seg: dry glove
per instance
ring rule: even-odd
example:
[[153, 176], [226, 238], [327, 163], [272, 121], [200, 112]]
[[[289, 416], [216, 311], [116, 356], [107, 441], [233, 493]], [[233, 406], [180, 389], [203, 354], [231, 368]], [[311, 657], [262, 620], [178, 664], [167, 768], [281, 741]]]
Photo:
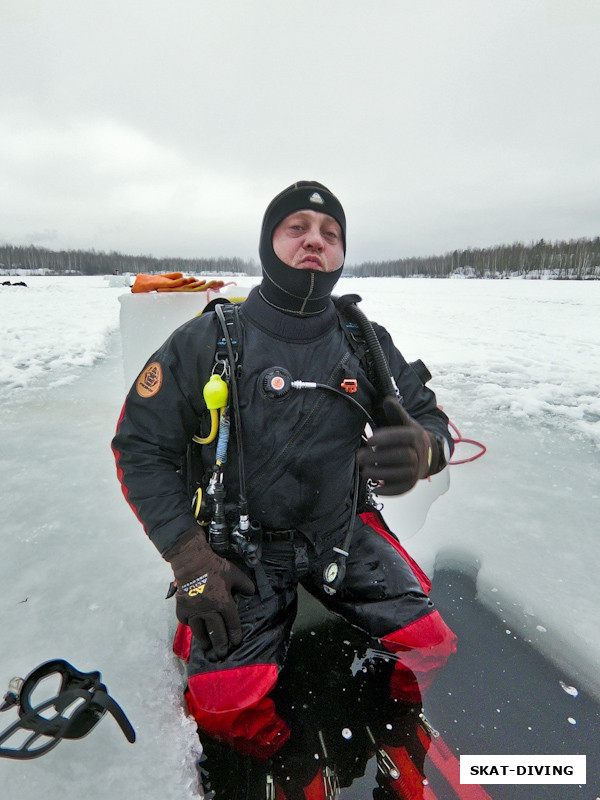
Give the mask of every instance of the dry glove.
[[377, 429], [368, 441], [367, 446], [358, 451], [357, 458], [363, 477], [381, 483], [374, 491], [377, 495], [390, 496], [402, 494], [408, 491], [422, 478], [428, 476], [432, 462], [432, 457], [437, 458], [437, 444], [433, 436], [409, 415], [394, 397], [386, 397], [383, 402], [383, 408], [390, 426]]
[[235, 565], [226, 559], [216, 555], [208, 544], [201, 528], [197, 526], [185, 532], [172, 549], [164, 555], [171, 564], [177, 585], [176, 600], [176, 612], [178, 620], [189, 627], [203, 649], [207, 651], [212, 647], [218, 659], [225, 657], [231, 647], [239, 645], [242, 638], [241, 624], [236, 603], [233, 595], [236, 591], [250, 596], [256, 591], [253, 582]]

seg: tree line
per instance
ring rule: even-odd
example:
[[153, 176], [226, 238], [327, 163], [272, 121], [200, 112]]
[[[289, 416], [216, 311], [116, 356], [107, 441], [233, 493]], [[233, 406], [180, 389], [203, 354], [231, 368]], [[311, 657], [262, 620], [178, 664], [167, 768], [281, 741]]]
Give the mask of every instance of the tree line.
[[[427, 277], [446, 278], [452, 276], [483, 278], [525, 277], [530, 278], [552, 277], [558, 279], [600, 279], [600, 237], [589, 239], [549, 242], [542, 239], [532, 244], [517, 243], [486, 248], [457, 250], [443, 255], [363, 263], [346, 267], [346, 274], [364, 277]], [[94, 250], [66, 250], [56, 251], [32, 246], [14, 246], [0, 244], [0, 272], [7, 273], [25, 271], [52, 274], [78, 274], [85, 275], [104, 274], [184, 272], [198, 275], [219, 273], [260, 275], [260, 266], [256, 261], [237, 258], [158, 258], [146, 255], [131, 256], [115, 252], [98, 252]]]
[[521, 242], [482, 249], [455, 250], [442, 256], [398, 259], [382, 262], [366, 262], [353, 268], [353, 274], [359, 276], [414, 277], [418, 276], [442, 278], [456, 276], [480, 278], [537, 277], [550, 277], [558, 279], [600, 279], [600, 237], [589, 239], [549, 242], [542, 239], [535, 243], [527, 244]]
[[178, 272], [202, 274], [211, 273], [231, 273], [253, 275], [260, 275], [260, 267], [256, 261], [242, 259], [237, 257], [199, 258], [188, 259], [171, 257], [161, 258], [145, 255], [125, 255], [115, 251], [107, 252], [93, 250], [64, 250], [56, 251], [33, 246], [0, 245], [0, 272], [9, 272], [22, 270], [41, 273], [66, 275], [73, 274], [85, 275], [138, 273], [155, 274], [171, 272]]

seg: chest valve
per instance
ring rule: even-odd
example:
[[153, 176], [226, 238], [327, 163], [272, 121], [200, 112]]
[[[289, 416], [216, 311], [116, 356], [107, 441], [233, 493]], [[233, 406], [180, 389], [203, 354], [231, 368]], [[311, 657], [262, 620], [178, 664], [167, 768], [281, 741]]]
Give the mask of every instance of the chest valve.
[[259, 380], [261, 388], [264, 394], [274, 399], [284, 397], [290, 391], [291, 385], [291, 375], [286, 369], [275, 366], [269, 368], [262, 373]]

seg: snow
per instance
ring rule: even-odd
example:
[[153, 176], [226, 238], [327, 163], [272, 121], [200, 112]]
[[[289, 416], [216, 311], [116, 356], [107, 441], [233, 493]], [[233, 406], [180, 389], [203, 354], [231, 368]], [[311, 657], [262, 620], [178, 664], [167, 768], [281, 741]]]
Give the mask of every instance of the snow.
[[[33, 277], [25, 279], [29, 287], [0, 287], [0, 411], [2, 516], [0, 689], [14, 675], [25, 676], [42, 661], [63, 657], [81, 671], [101, 670], [103, 681], [131, 719], [139, 740], [130, 746], [109, 715], [82, 741], [63, 741], [51, 754], [27, 764], [0, 758], [0, 779], [4, 797], [94, 800], [143, 796], [148, 800], [194, 798], [196, 730], [181, 709], [181, 671], [169, 648], [174, 628], [173, 604], [164, 600], [171, 572], [152, 547], [120, 494], [109, 445], [125, 392], [119, 332], [119, 297], [125, 290], [102, 277]], [[600, 282], [383, 279], [342, 279], [338, 291], [361, 294], [363, 311], [386, 326], [408, 360], [421, 358], [431, 370], [437, 398], [463, 435], [485, 443], [488, 452], [475, 462], [450, 468], [451, 488], [432, 504], [424, 528], [408, 537], [407, 548], [429, 573], [438, 564], [459, 562], [474, 571], [480, 599], [505, 621], [507, 629], [528, 639], [565, 670], [564, 691], [589, 690], [600, 697], [600, 583], [597, 579], [600, 550], [596, 521], [600, 518], [599, 452], [600, 448]], [[403, 501], [387, 501], [384, 513], [393, 520]], [[10, 723], [12, 711], [0, 715], [0, 731]], [[459, 445], [457, 458], [474, 452], [466, 445]]]
[[123, 287], [96, 291], [108, 285], [104, 278], [34, 277], [18, 278], [26, 281], [28, 287], [0, 286], [0, 305], [2, 325], [2, 336], [0, 340], [0, 386], [5, 397], [7, 392], [19, 387], [28, 388], [45, 384], [47, 388], [75, 380], [78, 374], [77, 368], [90, 366], [107, 355], [107, 333], [118, 325], [118, 305], [115, 298], [123, 292]]

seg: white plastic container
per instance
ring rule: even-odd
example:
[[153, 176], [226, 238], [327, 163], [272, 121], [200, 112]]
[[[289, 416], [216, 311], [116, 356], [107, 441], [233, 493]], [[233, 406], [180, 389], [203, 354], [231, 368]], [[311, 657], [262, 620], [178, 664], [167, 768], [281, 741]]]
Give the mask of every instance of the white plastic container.
[[119, 296], [120, 308], [120, 323], [125, 381], [127, 389], [131, 386], [152, 354], [156, 351], [174, 330], [195, 316], [200, 315], [208, 302], [216, 297], [225, 297], [233, 301], [247, 297], [250, 290], [249, 286], [228, 285], [220, 290], [214, 290], [194, 292], [173, 292], [127, 293]]

